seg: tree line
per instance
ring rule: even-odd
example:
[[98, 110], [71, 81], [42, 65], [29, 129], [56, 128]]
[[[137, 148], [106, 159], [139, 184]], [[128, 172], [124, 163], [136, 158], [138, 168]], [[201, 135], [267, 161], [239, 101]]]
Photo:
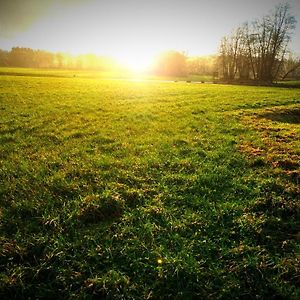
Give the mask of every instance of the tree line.
[[[94, 54], [86, 54], [74, 56], [64, 53], [54, 53], [42, 50], [34, 50], [30, 48], [18, 47], [14, 47], [9, 51], [0, 50], [0, 66], [5, 67], [50, 68], [73, 69], [86, 69], [104, 71], [110, 71], [112, 70], [119, 71], [123, 69], [113, 58], [98, 56]], [[215, 69], [215, 56], [197, 57], [188, 57], [185, 53], [177, 51], [166, 51], [158, 55], [155, 62], [149, 71], [157, 75], [170, 76], [185, 76], [189, 74], [212, 75]]]
[[199, 75], [203, 75], [212, 76], [215, 71], [215, 65], [216, 57], [215, 55], [194, 57], [188, 57], [184, 52], [174, 51], [167, 51], [160, 54], [157, 58], [152, 69], [152, 72], [158, 75], [169, 76], [176, 76]]
[[293, 72], [295, 73], [300, 66], [300, 62], [299, 58], [294, 58], [288, 50], [288, 45], [294, 30], [296, 22], [295, 18], [291, 13], [289, 4], [280, 4], [269, 14], [251, 23], [247, 22], [234, 30], [232, 34], [223, 38], [220, 45], [218, 67], [219, 75], [222, 79], [230, 81], [237, 80], [243, 81], [252, 80], [262, 82], [271, 83], [277, 79], [284, 79]]
[[89, 69], [106, 70], [110, 70], [117, 67], [117, 63], [113, 59], [106, 57], [98, 56], [94, 54], [87, 54], [74, 56], [66, 53], [53, 53], [48, 51], [42, 50], [34, 50], [30, 48], [20, 47], [14, 47], [9, 51], [0, 50], [0, 66], [5, 67], [13, 67], [46, 68], [76, 69]]

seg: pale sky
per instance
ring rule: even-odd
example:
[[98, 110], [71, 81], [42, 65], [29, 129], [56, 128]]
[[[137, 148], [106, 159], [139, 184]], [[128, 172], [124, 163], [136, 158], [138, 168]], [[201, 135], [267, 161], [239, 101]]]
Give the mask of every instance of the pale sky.
[[[146, 57], [165, 50], [175, 50], [184, 51], [190, 56], [204, 55], [217, 53], [220, 40], [224, 35], [230, 34], [231, 30], [247, 21], [251, 21], [267, 13], [278, 4], [284, 2], [280, 0], [147, 0], [9, 0], [0, 0], [0, 49], [10, 50], [14, 46], [28, 47], [53, 51], [68, 52], [72, 54], [91, 53], [113, 56], [119, 58], [137, 59]], [[291, 48], [295, 52], [300, 53], [300, 0], [287, 0], [292, 6], [292, 12], [298, 21]]]

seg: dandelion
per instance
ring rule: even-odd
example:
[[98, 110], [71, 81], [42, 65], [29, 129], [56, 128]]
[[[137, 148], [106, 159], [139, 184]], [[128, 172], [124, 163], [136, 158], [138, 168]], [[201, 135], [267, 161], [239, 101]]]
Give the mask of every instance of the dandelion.
[[159, 264], [163, 264], [161, 263], [163, 262], [161, 258], [159, 258], [158, 260], [157, 258], [157, 263]]

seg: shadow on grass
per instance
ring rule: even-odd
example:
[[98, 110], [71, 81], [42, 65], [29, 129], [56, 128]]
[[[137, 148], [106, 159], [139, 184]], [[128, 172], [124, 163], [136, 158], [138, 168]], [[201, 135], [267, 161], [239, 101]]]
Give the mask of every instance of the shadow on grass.
[[300, 124], [300, 108], [295, 108], [291, 109], [279, 110], [275, 111], [267, 112], [261, 115], [263, 117], [269, 119], [273, 121], [286, 123], [295, 124]]

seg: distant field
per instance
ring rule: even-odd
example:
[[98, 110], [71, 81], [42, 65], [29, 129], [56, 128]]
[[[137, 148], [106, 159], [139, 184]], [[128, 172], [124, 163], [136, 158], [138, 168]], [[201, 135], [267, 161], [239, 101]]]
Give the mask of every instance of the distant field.
[[126, 72], [108, 72], [88, 70], [82, 70], [70, 69], [68, 70], [60, 69], [22, 68], [0, 67], [0, 75], [19, 76], [46, 77], [66, 77], [89, 78], [114, 79], [130, 79], [134, 80], [137, 79], [141, 80], [178, 81], [184, 81], [207, 82], [213, 82], [213, 77], [208, 75], [189, 75], [181, 77], [179, 76], [159, 76], [151, 75], [146, 73]]
[[18, 69], [1, 69], [0, 81], [0, 299], [40, 298], [83, 299], [299, 299], [300, 189], [300, 89], [237, 86], [178, 82], [134, 81], [110, 79], [99, 74], [77, 72], [75, 77], [66, 71], [39, 71], [39, 76], [34, 76], [34, 71]]

